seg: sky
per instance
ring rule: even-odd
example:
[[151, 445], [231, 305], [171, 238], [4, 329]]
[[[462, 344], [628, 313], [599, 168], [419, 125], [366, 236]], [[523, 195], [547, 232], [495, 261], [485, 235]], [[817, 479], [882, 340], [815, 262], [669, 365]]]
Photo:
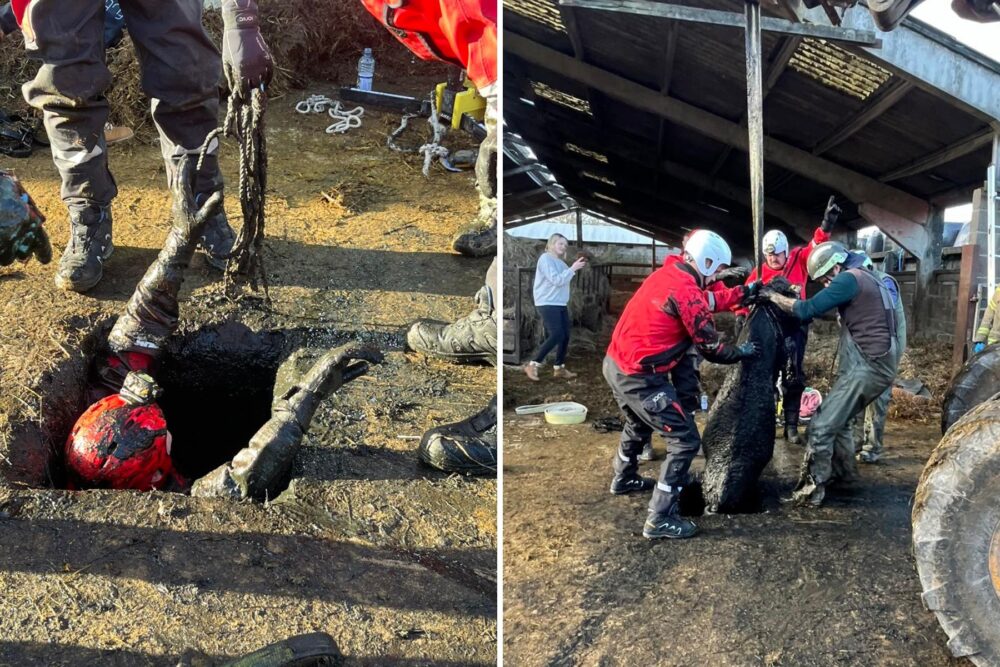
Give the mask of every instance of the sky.
[[951, 0], [924, 0], [910, 15], [925, 22], [947, 33], [953, 37], [997, 61], [1000, 62], [1000, 22], [988, 23], [979, 23], [963, 19], [956, 15], [951, 9]]

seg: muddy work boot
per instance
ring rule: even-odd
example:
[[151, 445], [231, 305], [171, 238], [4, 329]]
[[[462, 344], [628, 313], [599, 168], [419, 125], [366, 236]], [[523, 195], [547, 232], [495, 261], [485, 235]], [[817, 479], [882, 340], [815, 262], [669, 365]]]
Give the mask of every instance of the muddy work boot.
[[459, 234], [453, 241], [453, 249], [463, 255], [470, 257], [484, 257], [496, 255], [497, 249], [497, 230], [495, 219], [492, 226], [477, 228]]
[[462, 421], [434, 428], [426, 432], [422, 437], [419, 449], [419, 458], [428, 465], [444, 472], [472, 475], [495, 476], [497, 472], [497, 434], [496, 396], [488, 406], [478, 413]]
[[55, 279], [56, 285], [61, 289], [78, 292], [85, 292], [95, 286], [102, 278], [104, 261], [110, 257], [114, 249], [112, 241], [112, 218], [110, 209], [92, 206], [79, 210], [70, 210], [70, 235], [68, 244], [60, 260]]
[[427, 355], [463, 363], [479, 361], [495, 364], [497, 351], [497, 330], [496, 313], [490, 301], [488, 288], [484, 286], [476, 296], [477, 307], [468, 315], [451, 324], [433, 320], [419, 320], [411, 326], [407, 334], [407, 344], [410, 349]]
[[856, 455], [856, 460], [859, 462], [869, 464], [876, 464], [880, 459], [880, 453], [870, 450], [863, 450]]
[[[226, 269], [227, 262], [232, 250], [236, 237], [235, 233], [229, 224], [225, 212], [220, 208], [219, 212], [205, 222], [202, 234], [198, 240], [197, 249], [203, 253], [207, 262], [212, 268], [222, 271]], [[199, 195], [196, 200], [196, 204], [201, 202], [205, 195]]]
[[326, 353], [315, 362], [304, 376], [276, 395], [272, 405], [271, 418], [252, 437], [248, 446], [239, 451], [230, 462], [221, 466], [195, 482], [192, 488], [192, 496], [210, 497], [217, 496], [244, 499], [264, 500], [275, 497], [287, 482], [294, 458], [320, 402], [338, 388], [367, 372], [369, 363], [381, 363], [383, 356], [378, 350], [355, 343], [349, 343]]
[[655, 481], [649, 478], [642, 477], [635, 473], [618, 473], [614, 477], [610, 486], [610, 492], [614, 495], [623, 495], [635, 492], [647, 491], [653, 488]]
[[802, 507], [812, 507], [817, 508], [821, 506], [825, 497], [825, 484], [817, 483], [811, 475], [807, 475], [804, 479], [800, 481], [790, 497], [783, 499], [783, 502]]
[[637, 457], [639, 461], [644, 462], [648, 462], [652, 461], [657, 460], [658, 457], [651, 443], [645, 444], [641, 453]]
[[655, 496], [651, 504], [652, 509], [649, 513], [643, 527], [643, 536], [648, 539], [685, 539], [694, 536], [698, 529], [695, 523], [681, 516], [679, 509], [679, 502], [681, 487], [674, 487], [671, 492], [663, 492], [660, 488], [655, 492]]
[[487, 134], [480, 146], [475, 168], [479, 203], [479, 210], [475, 220], [471, 227], [458, 235], [453, 242], [454, 250], [466, 256], [481, 257], [496, 255], [497, 247], [497, 144], [498, 135], [496, 107], [496, 96], [488, 97], [485, 121]]

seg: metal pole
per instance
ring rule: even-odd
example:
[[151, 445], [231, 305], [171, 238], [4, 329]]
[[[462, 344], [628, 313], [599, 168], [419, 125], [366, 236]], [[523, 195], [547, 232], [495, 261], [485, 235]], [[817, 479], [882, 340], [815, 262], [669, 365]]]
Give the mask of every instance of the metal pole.
[[1000, 135], [995, 134], [993, 139], [992, 162], [987, 171], [987, 256], [988, 260], [987, 269], [987, 290], [988, 298], [992, 298], [996, 285], [996, 264], [998, 251], [996, 234], [997, 214], [997, 169], [1000, 158]]
[[762, 245], [764, 210], [764, 189], [763, 174], [764, 170], [763, 129], [762, 57], [760, 15], [760, 6], [753, 0], [747, 0], [745, 4], [746, 16], [746, 35], [747, 99], [748, 108], [747, 113], [751, 205], [754, 234], [754, 251], [758, 268], [758, 279], [762, 279], [763, 250]]

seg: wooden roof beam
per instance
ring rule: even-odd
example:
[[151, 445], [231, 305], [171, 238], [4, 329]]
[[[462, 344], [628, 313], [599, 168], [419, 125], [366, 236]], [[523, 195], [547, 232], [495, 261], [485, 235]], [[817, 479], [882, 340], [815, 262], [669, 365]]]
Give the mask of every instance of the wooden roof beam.
[[899, 166], [878, 176], [878, 180], [882, 182], [888, 182], [928, 171], [972, 152], [992, 142], [994, 134], [993, 128], [986, 128], [963, 138], [956, 142], [924, 157]]
[[816, 144], [812, 150], [812, 155], [820, 155], [840, 144], [872, 122], [904, 97], [913, 87], [912, 83], [900, 77], [894, 77], [849, 118]]
[[[554, 49], [541, 45], [513, 32], [505, 31], [505, 52], [533, 64], [589, 86], [625, 103], [647, 112], [657, 114], [706, 136], [743, 150], [748, 150], [748, 135], [738, 124], [672, 97], [662, 96], [659, 92], [591, 65], [580, 62]], [[853, 201], [877, 201], [887, 209], [916, 222], [925, 223], [929, 215], [929, 206], [925, 201], [845, 167], [775, 139], [764, 137], [765, 158], [772, 163], [800, 174], [842, 193]]]

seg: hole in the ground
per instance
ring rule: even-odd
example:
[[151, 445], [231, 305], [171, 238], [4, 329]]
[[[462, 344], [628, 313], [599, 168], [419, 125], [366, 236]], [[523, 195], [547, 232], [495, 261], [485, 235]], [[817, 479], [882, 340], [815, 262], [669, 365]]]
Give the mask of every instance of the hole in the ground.
[[[255, 332], [240, 323], [230, 322], [222, 324], [186, 327], [176, 333], [167, 347], [156, 379], [166, 390], [160, 401], [173, 436], [174, 466], [191, 481], [230, 459], [270, 416], [271, 396], [279, 363], [293, 350], [300, 348], [328, 349], [358, 337], [358, 333], [312, 327], [275, 331]], [[106, 340], [114, 320], [70, 322], [66, 325], [87, 333], [78, 339], [79, 355], [73, 355], [41, 373], [30, 388], [32, 400], [38, 400], [37, 411], [13, 415], [0, 437], [0, 478], [7, 482], [36, 487], [65, 487], [66, 479], [63, 459], [66, 440], [74, 424], [86, 408], [107, 392], [96, 391], [95, 360], [107, 357]], [[402, 346], [399, 334], [379, 333], [369, 338], [384, 349]]]
[[171, 458], [178, 472], [190, 482], [206, 474], [231, 459], [269, 418], [275, 369], [267, 365], [233, 364], [227, 359], [212, 363], [201, 360], [194, 361], [181, 358], [165, 360], [159, 379], [164, 392], [159, 401], [173, 439]]

